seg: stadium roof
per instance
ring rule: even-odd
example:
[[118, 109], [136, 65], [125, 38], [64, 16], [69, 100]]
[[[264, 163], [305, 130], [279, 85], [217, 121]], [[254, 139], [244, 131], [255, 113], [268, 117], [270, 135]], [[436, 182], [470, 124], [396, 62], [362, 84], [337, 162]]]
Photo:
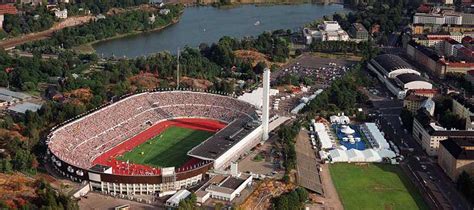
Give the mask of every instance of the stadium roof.
[[374, 62], [375, 61], [380, 65], [387, 71], [390, 72], [400, 69], [414, 69], [413, 67], [404, 60], [398, 56], [397, 55], [387, 54], [382, 54], [384, 55], [380, 55], [374, 58]]
[[18, 104], [10, 107], [7, 109], [16, 113], [19, 113], [24, 114], [28, 111], [36, 112], [37, 111], [41, 108], [41, 105], [35, 104], [29, 102], [25, 102], [20, 104]]
[[101, 172], [103, 172], [107, 171], [110, 167], [111, 166], [99, 165], [101, 164], [97, 164], [90, 168], [91, 171]]
[[416, 74], [402, 74], [397, 76], [396, 76], [399, 80], [405, 84], [412, 82], [419, 81], [427, 82], [426, 81], [426, 80], [420, 76]]
[[244, 138], [253, 131], [254, 131], [257, 126], [248, 126], [249, 123], [253, 122], [247, 118], [242, 118], [234, 121], [229, 124], [213, 136], [208, 139], [188, 152], [188, 155], [199, 158], [211, 160], [214, 160], [218, 158]]
[[440, 142], [446, 149], [455, 159], [470, 160], [474, 160], [474, 138], [450, 138], [448, 139]]

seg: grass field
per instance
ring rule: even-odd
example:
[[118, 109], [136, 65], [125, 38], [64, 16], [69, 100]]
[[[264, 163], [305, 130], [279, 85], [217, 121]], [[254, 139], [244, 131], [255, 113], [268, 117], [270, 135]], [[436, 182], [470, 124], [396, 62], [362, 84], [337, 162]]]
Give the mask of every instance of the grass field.
[[399, 166], [393, 165], [373, 164], [358, 166], [354, 164], [338, 163], [330, 166], [330, 173], [341, 200], [345, 209], [375, 210], [384, 209], [388, 210], [395, 209], [401, 210], [422, 209], [428, 209], [417, 189], [409, 182], [408, 178], [404, 175]]
[[209, 132], [173, 126], [171, 126], [158, 135], [128, 152], [117, 158], [118, 160], [125, 161], [129, 160], [132, 163], [152, 166], [153, 167], [177, 167], [181, 166], [189, 159], [186, 153], [194, 147], [214, 134]]

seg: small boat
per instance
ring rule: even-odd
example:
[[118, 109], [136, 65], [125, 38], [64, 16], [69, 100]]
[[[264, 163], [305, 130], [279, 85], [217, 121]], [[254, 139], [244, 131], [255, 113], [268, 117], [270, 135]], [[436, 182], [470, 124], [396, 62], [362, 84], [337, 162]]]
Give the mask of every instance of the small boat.
[[260, 21], [257, 21], [253, 24], [256, 26], [260, 25]]

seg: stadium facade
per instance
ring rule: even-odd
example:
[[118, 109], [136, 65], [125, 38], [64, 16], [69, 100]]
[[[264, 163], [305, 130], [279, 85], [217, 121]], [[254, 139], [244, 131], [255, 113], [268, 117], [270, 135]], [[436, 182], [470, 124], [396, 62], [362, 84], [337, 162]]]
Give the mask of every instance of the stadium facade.
[[[48, 148], [47, 153], [52, 166], [57, 172], [70, 179], [77, 182], [89, 183], [93, 190], [112, 195], [119, 195], [152, 194], [177, 190], [194, 186], [205, 178], [207, 172], [212, 169], [222, 170], [229, 166], [231, 162], [236, 160], [260, 142], [264, 136], [261, 116], [257, 114], [257, 108], [250, 104], [232, 97], [215, 94], [185, 90], [152, 90], [132, 95], [128, 95], [115, 102], [106, 105], [79, 116], [53, 128], [47, 139]], [[219, 121], [227, 125], [209, 138], [188, 152], [188, 156], [194, 160], [189, 164], [183, 166], [154, 169], [137, 173], [130, 173], [130, 166], [128, 162], [119, 168], [104, 164], [99, 159], [125, 143], [135, 136], [145, 131], [154, 125], [167, 121], [181, 119], [198, 119]]]

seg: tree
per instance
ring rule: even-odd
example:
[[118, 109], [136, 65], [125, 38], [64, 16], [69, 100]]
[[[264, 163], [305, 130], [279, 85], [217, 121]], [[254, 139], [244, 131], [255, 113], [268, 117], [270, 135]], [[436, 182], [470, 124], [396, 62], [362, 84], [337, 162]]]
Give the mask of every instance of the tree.
[[308, 199], [308, 194], [307, 190], [301, 187], [299, 187], [296, 189], [297, 195], [298, 193], [299, 201], [302, 202], [306, 202]]
[[214, 208], [216, 210], [220, 210], [224, 209], [224, 204], [220, 202], [216, 202], [218, 203], [215, 203]]
[[258, 62], [254, 68], [254, 70], [255, 74], [259, 75], [263, 74], [264, 71], [267, 66], [265, 62]]
[[11, 158], [8, 155], [7, 157], [0, 160], [0, 172], [5, 173], [10, 173], [12, 170]]

